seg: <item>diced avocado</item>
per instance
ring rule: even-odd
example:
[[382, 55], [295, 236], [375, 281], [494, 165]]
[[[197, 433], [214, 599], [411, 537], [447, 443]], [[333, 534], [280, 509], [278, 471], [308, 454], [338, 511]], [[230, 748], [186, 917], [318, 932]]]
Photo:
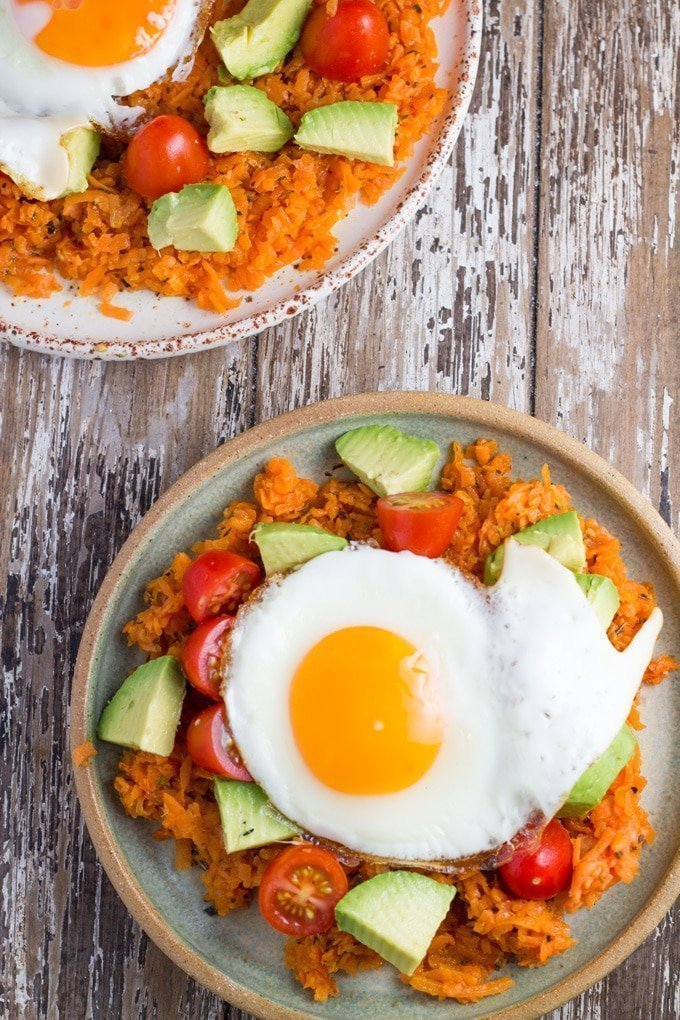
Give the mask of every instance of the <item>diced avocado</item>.
[[217, 153], [248, 151], [271, 152], [277, 151], [294, 135], [294, 129], [287, 115], [259, 89], [245, 84], [226, 87], [212, 87], [204, 97], [206, 119], [211, 126], [206, 140], [210, 150]]
[[229, 190], [225, 185], [204, 183], [184, 186], [179, 193], [172, 192], [162, 196], [153, 203], [148, 219], [148, 233], [152, 246], [158, 250], [170, 245], [180, 250], [203, 252], [228, 252], [234, 247], [238, 231], [237, 213]]
[[356, 428], [340, 436], [335, 444], [337, 452], [347, 467], [379, 496], [424, 490], [429, 483], [440, 453], [439, 447], [434, 441], [404, 434], [395, 426], [375, 424]]
[[[522, 544], [539, 546], [571, 571], [582, 571], [586, 564], [586, 557], [582, 534], [576, 511], [569, 511], [562, 514], [551, 516], [532, 525], [511, 536], [515, 540]], [[501, 574], [504, 556], [504, 544], [487, 557], [485, 564], [484, 580], [487, 585], [495, 583]]]
[[425, 955], [437, 930], [447, 913], [456, 891], [454, 886], [441, 883], [415, 872], [391, 871], [376, 876], [354, 887], [335, 906], [335, 917], [339, 928], [374, 950], [404, 974], [411, 975]]
[[600, 803], [615, 779], [633, 755], [637, 741], [634, 731], [625, 724], [608, 748], [597, 761], [592, 764], [574, 785], [567, 800], [558, 812], [558, 816], [568, 818], [584, 816]]
[[608, 577], [596, 574], [576, 574], [575, 579], [583, 591], [605, 630], [609, 627], [619, 608], [620, 600], [616, 586]]
[[347, 541], [343, 538], [314, 526], [289, 523], [258, 523], [252, 532], [252, 539], [258, 546], [267, 575], [286, 570], [308, 561], [323, 553], [342, 549], [347, 546]]
[[270, 804], [266, 794], [256, 783], [216, 778], [214, 782], [214, 791], [220, 813], [225, 849], [230, 853], [289, 839], [297, 834], [299, 830], [277, 813]]
[[[100, 136], [93, 128], [83, 125], [69, 128], [63, 132], [64, 122], [68, 123], [69, 118], [47, 117], [29, 118], [13, 115], [0, 118], [0, 172], [7, 174], [28, 198], [46, 201], [85, 191], [89, 185], [87, 177], [99, 152]], [[26, 138], [31, 140], [31, 145], [26, 145]]]
[[301, 148], [317, 152], [341, 155], [350, 158], [386, 166], [394, 166], [394, 145], [398, 119], [397, 107], [392, 103], [374, 102], [341, 101], [311, 110], [304, 114], [294, 140]]
[[239, 80], [254, 78], [274, 70], [279, 63], [297, 43], [305, 19], [311, 5], [311, 0], [248, 0], [242, 11], [236, 15], [216, 23], [210, 30], [213, 41], [227, 69], [233, 77]]
[[185, 680], [178, 661], [173, 656], [163, 656], [139, 666], [124, 682], [103, 711], [99, 723], [97, 733], [100, 739], [123, 746], [165, 756], [172, 752], [185, 690]]
[[99, 153], [100, 147], [100, 135], [94, 130], [84, 126], [80, 126], [73, 129], [62, 136], [60, 144], [65, 148], [69, 162], [69, 173], [67, 185], [63, 194], [81, 193], [89, 187], [88, 176]]

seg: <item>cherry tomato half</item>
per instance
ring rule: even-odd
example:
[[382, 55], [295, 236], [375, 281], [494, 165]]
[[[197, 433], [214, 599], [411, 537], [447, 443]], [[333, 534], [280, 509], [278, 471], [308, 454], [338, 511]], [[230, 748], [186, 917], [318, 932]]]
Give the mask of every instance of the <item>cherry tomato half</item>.
[[243, 781], [252, 781], [252, 777], [246, 768], [236, 746], [228, 724], [224, 704], [216, 704], [209, 706], [198, 713], [188, 726], [186, 733], [187, 749], [194, 762], [200, 767], [221, 776]]
[[389, 29], [385, 17], [378, 7], [367, 0], [340, 0], [336, 13], [330, 16], [325, 5], [316, 6], [308, 17], [301, 38], [301, 52], [308, 66], [319, 75], [334, 80], [349, 82], [380, 72], [386, 66], [389, 44]]
[[554, 819], [546, 827], [539, 842], [526, 849], [521, 849], [505, 864], [500, 867], [499, 871], [507, 887], [518, 897], [526, 899], [549, 899], [566, 890], [570, 884], [573, 870], [571, 840], [565, 828], [559, 821]]
[[259, 907], [263, 916], [271, 926], [281, 933], [298, 938], [321, 933], [330, 929], [334, 920], [334, 907], [348, 890], [347, 875], [336, 857], [326, 849], [310, 845], [294, 845], [282, 851], [269, 864], [265, 870], [259, 890]]
[[226, 635], [233, 625], [234, 616], [218, 616], [202, 623], [190, 634], [181, 652], [180, 659], [185, 674], [192, 686], [206, 696], [215, 700], [220, 700], [220, 686], [221, 680], [220, 661]]
[[242, 600], [243, 596], [257, 585], [261, 576], [261, 570], [257, 564], [237, 554], [226, 551], [214, 550], [202, 554], [188, 567], [182, 583], [184, 598], [189, 613], [198, 624], [219, 613], [233, 613]]
[[124, 158], [123, 173], [128, 186], [147, 199], [154, 200], [167, 193], [178, 191], [185, 185], [202, 181], [206, 176], [209, 166], [209, 154], [205, 140], [189, 122], [180, 116], [168, 114], [159, 116], [141, 127], [130, 141]]
[[464, 507], [463, 501], [454, 495], [437, 491], [398, 494], [379, 499], [377, 503], [377, 514], [385, 548], [394, 551], [408, 550], [419, 555], [433, 558], [441, 555], [450, 543], [457, 527]]

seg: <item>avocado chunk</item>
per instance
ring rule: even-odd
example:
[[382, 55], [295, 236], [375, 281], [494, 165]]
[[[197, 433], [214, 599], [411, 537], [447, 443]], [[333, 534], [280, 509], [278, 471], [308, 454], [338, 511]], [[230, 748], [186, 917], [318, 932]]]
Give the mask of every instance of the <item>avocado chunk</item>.
[[391, 871], [376, 876], [354, 887], [335, 906], [335, 916], [338, 927], [375, 951], [404, 974], [411, 975], [424, 957], [437, 930], [446, 915], [456, 892], [455, 887], [443, 884], [415, 872]]
[[126, 679], [103, 711], [98, 725], [97, 734], [100, 739], [126, 747], [166, 756], [172, 752], [185, 690], [185, 680], [178, 661], [173, 656], [163, 656], [141, 665]]
[[229, 188], [221, 184], [202, 183], [184, 186], [179, 193], [172, 192], [162, 196], [153, 203], [148, 219], [148, 233], [152, 246], [159, 250], [171, 244], [178, 250], [202, 252], [228, 252], [234, 247], [238, 231], [237, 214]]
[[0, 172], [7, 174], [28, 198], [46, 201], [85, 191], [89, 185], [88, 176], [99, 151], [100, 135], [88, 125], [72, 126], [73, 118], [49, 117], [28, 118], [17, 115], [2, 116], [0, 111]]
[[403, 492], [421, 491], [429, 484], [440, 453], [439, 447], [434, 441], [404, 434], [395, 426], [374, 424], [357, 428], [341, 435], [335, 443], [336, 450], [345, 465], [380, 497]]
[[558, 812], [559, 817], [567, 818], [580, 817], [586, 815], [601, 802], [613, 782], [632, 756], [637, 743], [637, 739], [633, 730], [625, 724], [608, 748], [597, 761], [592, 764], [574, 785], [566, 801]]
[[265, 792], [256, 783], [216, 778], [214, 782], [215, 796], [219, 809], [225, 847], [228, 853], [232, 853], [243, 850], [289, 839], [298, 834], [299, 830], [275, 811], [272, 807]]
[[227, 19], [217, 22], [210, 30], [213, 41], [220, 56], [230, 74], [238, 80], [249, 79], [271, 72], [297, 43], [305, 19], [311, 5], [311, 0], [249, 0], [241, 12]]
[[[586, 553], [578, 517], [574, 510], [561, 514], [552, 516], [538, 522], [514, 534], [510, 537], [522, 544], [539, 546], [560, 562], [564, 566], [573, 571], [582, 571], [586, 564]], [[484, 581], [487, 585], [494, 584], [501, 575], [504, 556], [504, 543], [486, 558], [484, 573]]]
[[607, 630], [618, 610], [620, 605], [620, 600], [617, 589], [610, 578], [597, 574], [576, 574], [575, 579], [591, 604], [604, 629]]
[[289, 523], [258, 523], [252, 532], [252, 540], [257, 544], [267, 575], [278, 572], [288, 570], [326, 552], [345, 548], [348, 543], [344, 538], [310, 525], [304, 525]]
[[67, 185], [63, 195], [83, 192], [89, 187], [88, 176], [99, 153], [101, 140], [99, 134], [94, 130], [84, 126], [80, 126], [73, 129], [62, 136], [60, 143], [67, 153], [69, 164], [69, 169]]
[[259, 89], [245, 84], [226, 87], [212, 87], [204, 97], [206, 119], [211, 126], [206, 140], [210, 150], [217, 153], [247, 151], [276, 152], [293, 137], [294, 129], [287, 115]]
[[384, 166], [394, 166], [394, 145], [398, 119], [397, 107], [392, 103], [373, 102], [341, 101], [311, 110], [304, 114], [294, 140], [301, 148], [321, 153], [335, 154]]

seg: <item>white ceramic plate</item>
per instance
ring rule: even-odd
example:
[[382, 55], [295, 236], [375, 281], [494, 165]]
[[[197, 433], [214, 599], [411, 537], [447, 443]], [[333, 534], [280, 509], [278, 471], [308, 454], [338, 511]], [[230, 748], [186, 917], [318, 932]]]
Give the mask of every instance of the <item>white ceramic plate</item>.
[[230, 312], [224, 315], [205, 312], [183, 299], [157, 296], [144, 292], [119, 294], [115, 303], [134, 310], [134, 318], [127, 324], [100, 315], [96, 299], [79, 297], [69, 285], [48, 299], [14, 298], [0, 285], [0, 334], [19, 347], [85, 358], [122, 359], [166, 357], [222, 345], [233, 339], [251, 335], [295, 315], [342, 286], [380, 253], [415, 213], [448, 160], [469, 105], [479, 59], [482, 16], [481, 0], [452, 0], [446, 14], [432, 23], [438, 45], [440, 68], [436, 81], [451, 92], [450, 103], [425, 137], [417, 145], [400, 180], [373, 206], [358, 205], [337, 227], [338, 251], [321, 272], [298, 273], [292, 267], [282, 270]]

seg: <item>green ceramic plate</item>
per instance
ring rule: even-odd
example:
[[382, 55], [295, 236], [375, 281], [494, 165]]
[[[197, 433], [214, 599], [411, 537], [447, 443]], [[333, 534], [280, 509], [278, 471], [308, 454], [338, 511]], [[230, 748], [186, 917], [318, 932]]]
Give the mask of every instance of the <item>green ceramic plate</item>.
[[[678, 893], [678, 847], [680, 843], [680, 772], [676, 736], [680, 726], [679, 686], [672, 681], [642, 693], [642, 715], [647, 726], [640, 739], [649, 784], [643, 799], [659, 835], [643, 856], [640, 876], [629, 886], [618, 885], [591, 911], [582, 911], [572, 919], [578, 945], [541, 969], [514, 969], [515, 987], [503, 995], [476, 1005], [442, 1004], [402, 986], [391, 968], [340, 980], [341, 996], [318, 1005], [295, 982], [283, 964], [283, 940], [262, 921], [256, 909], [221, 918], [207, 915], [198, 873], [174, 871], [172, 846], [151, 839], [152, 825], [126, 818], [111, 788], [119, 751], [103, 744], [90, 767], [76, 769], [76, 782], [88, 829], [108, 875], [128, 908], [154, 941], [189, 974], [236, 1005], [263, 1017], [387, 1018], [404, 1017], [420, 1020], [446, 1015], [447, 1020], [536, 1017], [579, 993], [623, 960], [657, 924]], [[121, 638], [121, 626], [140, 609], [145, 582], [162, 571], [175, 553], [213, 531], [227, 502], [234, 497], [250, 498], [253, 475], [272, 454], [289, 457], [301, 473], [318, 479], [337, 462], [332, 443], [345, 429], [378, 419], [439, 441], [443, 457], [453, 439], [465, 443], [481, 435], [492, 436], [512, 455], [516, 475], [534, 476], [547, 461], [555, 479], [565, 483], [579, 511], [595, 516], [621, 539], [631, 576], [653, 582], [666, 619], [660, 647], [677, 655], [680, 651], [680, 631], [674, 609], [680, 602], [680, 547], [658, 515], [627, 481], [583, 446], [528, 417], [479, 401], [427, 393], [365, 395], [325, 402], [268, 422], [225, 444], [185, 475], [158, 501], [123, 547], [99, 592], [85, 630], [77, 662], [71, 713], [72, 746], [94, 737], [96, 722], [105, 703], [139, 658]]]

